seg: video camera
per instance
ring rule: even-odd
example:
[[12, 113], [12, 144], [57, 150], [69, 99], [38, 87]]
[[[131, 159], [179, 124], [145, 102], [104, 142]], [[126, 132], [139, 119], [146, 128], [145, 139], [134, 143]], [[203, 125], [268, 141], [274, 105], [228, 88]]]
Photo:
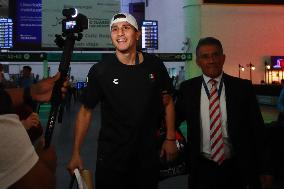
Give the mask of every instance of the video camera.
[[89, 23], [88, 18], [84, 15], [77, 12], [79, 11], [75, 8], [69, 8], [67, 9], [63, 9], [62, 13], [66, 18], [62, 20], [62, 31], [64, 34], [73, 33], [79, 33], [83, 31], [84, 29], [88, 29], [89, 25]]

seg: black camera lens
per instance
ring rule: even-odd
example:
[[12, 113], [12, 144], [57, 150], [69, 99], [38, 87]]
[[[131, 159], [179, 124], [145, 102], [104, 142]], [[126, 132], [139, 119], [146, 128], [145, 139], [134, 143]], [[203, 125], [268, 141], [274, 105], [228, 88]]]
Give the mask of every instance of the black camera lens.
[[74, 8], [69, 8], [67, 9], [63, 9], [62, 12], [63, 16], [68, 17], [74, 16], [76, 13], [76, 9]]

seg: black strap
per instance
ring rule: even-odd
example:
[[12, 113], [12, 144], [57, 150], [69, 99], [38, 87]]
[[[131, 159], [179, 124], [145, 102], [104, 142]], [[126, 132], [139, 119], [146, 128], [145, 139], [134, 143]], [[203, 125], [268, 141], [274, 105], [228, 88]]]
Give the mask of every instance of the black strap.
[[138, 65], [139, 63], [139, 56], [138, 52], [136, 52], [135, 65]]
[[[210, 99], [210, 95], [209, 90], [206, 83], [205, 82], [204, 78], [202, 76], [202, 82], [206, 92], [208, 99]], [[223, 78], [222, 76], [220, 83], [218, 91], [218, 97], [220, 98], [222, 90], [223, 84]]]

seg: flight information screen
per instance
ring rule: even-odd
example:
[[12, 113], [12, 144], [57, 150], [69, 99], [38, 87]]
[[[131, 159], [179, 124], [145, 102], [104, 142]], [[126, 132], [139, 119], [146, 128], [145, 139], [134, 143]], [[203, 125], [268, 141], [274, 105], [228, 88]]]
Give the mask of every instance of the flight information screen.
[[12, 19], [8, 18], [0, 18], [0, 49], [5, 49], [12, 48], [13, 46], [13, 24]]
[[143, 21], [142, 26], [142, 49], [158, 49], [158, 21]]

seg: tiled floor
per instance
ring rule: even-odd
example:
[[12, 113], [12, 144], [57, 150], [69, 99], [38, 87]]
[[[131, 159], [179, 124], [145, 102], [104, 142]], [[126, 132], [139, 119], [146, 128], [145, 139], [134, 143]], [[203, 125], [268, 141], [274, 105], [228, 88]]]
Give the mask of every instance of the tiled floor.
[[[61, 189], [68, 188], [70, 177], [66, 169], [66, 165], [70, 158], [73, 138], [73, 129], [75, 121], [76, 114], [80, 105], [76, 104], [75, 106], [71, 107], [70, 111], [65, 112], [63, 120], [63, 124], [57, 124], [54, 133], [52, 142], [56, 147], [57, 154], [58, 158], [57, 177], [57, 189]], [[96, 153], [97, 145], [96, 141], [98, 137], [98, 134], [100, 126], [100, 112], [98, 107], [94, 111], [93, 121], [87, 136], [85, 139], [84, 144], [82, 148], [82, 155], [84, 162], [84, 167], [91, 170], [94, 173], [96, 157]], [[160, 189], [187, 189], [187, 176], [179, 176], [179, 177], [168, 179], [164, 181], [160, 182]], [[262, 105], [261, 110], [266, 123], [268, 123], [275, 120], [278, 113], [275, 107], [263, 106]], [[280, 188], [284, 189], [284, 187], [280, 186]]]

